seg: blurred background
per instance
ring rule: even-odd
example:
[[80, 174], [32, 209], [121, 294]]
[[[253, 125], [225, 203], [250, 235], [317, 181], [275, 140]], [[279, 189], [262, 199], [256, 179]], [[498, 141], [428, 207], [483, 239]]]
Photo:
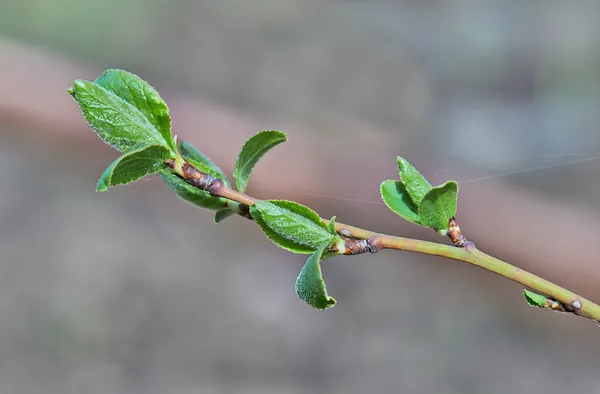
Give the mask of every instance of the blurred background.
[[382, 206], [377, 190], [382, 179], [397, 179], [396, 155], [405, 156], [436, 184], [452, 178], [461, 182], [458, 220], [466, 234], [483, 250], [600, 302], [600, 160], [592, 160], [600, 154], [600, 3], [596, 1], [338, 0], [169, 0], [4, 0], [0, 8], [0, 393], [31, 393], [407, 393], [600, 393], [600, 329], [589, 321], [527, 307], [519, 285], [465, 264], [398, 251], [328, 260], [323, 269], [329, 292], [339, 301], [334, 309], [322, 313], [303, 304], [294, 294], [294, 281], [306, 258], [273, 247], [251, 221], [235, 217], [215, 226], [210, 212], [198, 210], [171, 195], [157, 176], [101, 194], [93, 192], [97, 178], [118, 154], [95, 137], [66, 91], [75, 79], [94, 79], [106, 68], [126, 68], [157, 87], [171, 108], [174, 132], [197, 146], [230, 174], [244, 139], [263, 129], [283, 129], [291, 140], [271, 152], [256, 167], [248, 192], [259, 198], [288, 198], [309, 205], [325, 217], [383, 232], [444, 242], [435, 233], [405, 223]]

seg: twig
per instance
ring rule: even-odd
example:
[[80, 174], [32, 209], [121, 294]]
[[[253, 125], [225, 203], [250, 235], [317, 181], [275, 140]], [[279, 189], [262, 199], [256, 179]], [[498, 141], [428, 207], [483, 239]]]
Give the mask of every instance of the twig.
[[[450, 221], [447, 234], [455, 246], [382, 234], [341, 223], [335, 223], [335, 231], [345, 240], [346, 248], [343, 254], [359, 254], [368, 252], [375, 253], [382, 249], [391, 249], [407, 251], [439, 256], [466, 262], [497, 274], [543, 294], [547, 297], [545, 307], [555, 310], [585, 317], [600, 322], [600, 306], [566, 289], [526, 271], [486, 254], [481, 251], [463, 235], [454, 217]], [[208, 192], [212, 196], [225, 198], [239, 203], [246, 207], [255, 203], [255, 198], [227, 187], [222, 180], [202, 172], [181, 158], [164, 161], [166, 165], [177, 175], [193, 186]], [[244, 216], [251, 218], [247, 210]], [[322, 219], [326, 224], [330, 221], [326, 219]]]

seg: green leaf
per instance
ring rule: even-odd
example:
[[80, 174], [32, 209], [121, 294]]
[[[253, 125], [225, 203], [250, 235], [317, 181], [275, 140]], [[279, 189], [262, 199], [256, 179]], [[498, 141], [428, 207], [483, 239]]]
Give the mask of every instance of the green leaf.
[[240, 192], [244, 192], [246, 188], [250, 175], [254, 166], [261, 157], [270, 149], [287, 140], [286, 136], [283, 132], [271, 130], [272, 131], [263, 131], [258, 133], [245, 142], [238, 156], [234, 173], [233, 174], [237, 188]]
[[227, 207], [230, 203], [225, 199], [211, 196], [210, 194], [189, 184], [178, 177], [169, 170], [163, 170], [160, 174], [162, 180], [174, 193], [184, 200], [196, 206], [213, 210], [219, 210]]
[[544, 308], [547, 307], [547, 297], [543, 295], [538, 294], [525, 289], [524, 292], [524, 296], [528, 305], [535, 307], [540, 307]]
[[102, 87], [89, 81], [75, 80], [73, 88], [69, 89], [69, 93], [74, 97], [88, 122], [102, 140], [123, 153], [130, 153], [147, 146], [154, 145], [164, 146], [171, 150], [172, 142], [167, 143], [161, 134], [146, 116], [135, 106]]
[[223, 220], [234, 214], [235, 214], [235, 212], [231, 210], [226, 208], [227, 209], [223, 209], [219, 210], [215, 213], [215, 217], [214, 219], [215, 223], [219, 223]]
[[108, 69], [103, 74], [93, 82], [113, 93], [139, 110], [143, 115], [150, 122], [163, 138], [165, 144], [175, 152], [176, 146], [171, 136], [171, 121], [169, 111], [167, 106], [156, 90], [145, 81], [136, 75], [126, 71], [117, 69]]
[[327, 243], [317, 249], [309, 258], [298, 276], [295, 287], [297, 296], [308, 304], [318, 309], [322, 310], [332, 308], [335, 304], [337, 300], [327, 295], [326, 286], [323, 280], [320, 262], [324, 251], [328, 248]]
[[329, 226], [329, 230], [332, 234], [337, 235], [337, 233], [335, 229], [335, 224], [336, 216], [334, 216], [330, 219], [329, 223], [328, 228]]
[[401, 157], [397, 157], [397, 159], [399, 170], [400, 180], [413, 203], [415, 207], [418, 207], [426, 194], [431, 190], [432, 186], [409, 162]]
[[388, 208], [406, 220], [422, 226], [421, 221], [416, 207], [410, 198], [404, 186], [401, 182], [392, 180], [385, 180], [380, 187], [381, 196]]
[[250, 206], [250, 212], [252, 217], [255, 221], [261, 228], [266, 236], [270, 240], [278, 246], [294, 253], [305, 254], [310, 254], [314, 252], [313, 248], [308, 246], [302, 245], [294, 241], [281, 237], [280, 235], [270, 228], [254, 205]]
[[447, 230], [449, 220], [455, 216], [457, 207], [458, 187], [457, 183], [453, 181], [449, 181], [443, 185], [432, 188], [424, 197], [418, 209], [419, 214], [421, 221], [424, 226], [432, 228], [436, 230]]
[[164, 168], [164, 160], [172, 158], [173, 154], [165, 146], [152, 145], [124, 155], [115, 160], [105, 171], [100, 178], [95, 189], [99, 192], [104, 192], [110, 187], [135, 181], [147, 175], [158, 171]]
[[185, 141], [181, 141], [180, 146], [180, 151], [181, 155], [197, 167], [201, 171], [215, 177], [222, 179], [227, 187], [231, 187], [231, 184], [229, 180], [222, 170], [213, 162], [209, 158], [204, 155], [190, 143]]
[[291, 201], [283, 200], [270, 200], [264, 201], [258, 200], [250, 207], [252, 216], [268, 238], [277, 245], [292, 252], [308, 254], [314, 252], [325, 243], [330, 243], [336, 236], [330, 233], [327, 225], [322, 222], [318, 214], [307, 207]]

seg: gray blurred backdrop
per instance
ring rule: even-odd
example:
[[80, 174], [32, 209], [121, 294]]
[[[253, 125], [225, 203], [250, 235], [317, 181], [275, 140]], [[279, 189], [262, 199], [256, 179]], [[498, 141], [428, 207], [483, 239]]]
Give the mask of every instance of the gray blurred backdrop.
[[[0, 5], [0, 393], [173, 394], [212, 393], [600, 393], [600, 328], [587, 321], [527, 307], [521, 287], [487, 272], [449, 260], [395, 252], [328, 260], [323, 269], [329, 290], [339, 304], [327, 313], [313, 310], [294, 296], [294, 281], [306, 257], [289, 254], [273, 246], [251, 221], [234, 217], [215, 227], [211, 213], [195, 209], [171, 195], [156, 177], [98, 195], [94, 182], [118, 154], [95, 138], [65, 90], [77, 78], [93, 79], [107, 68], [127, 68], [153, 84], [170, 105], [175, 133], [197, 146], [230, 173], [241, 143], [260, 129], [283, 129], [291, 140], [268, 154], [255, 170], [248, 193], [261, 198], [290, 198], [311, 206], [324, 216], [379, 231], [446, 242], [434, 233], [405, 223], [382, 206], [377, 189], [382, 180], [397, 177], [396, 155], [405, 156], [437, 184], [450, 178], [462, 181], [458, 216], [463, 229], [482, 249], [600, 301], [600, 160], [582, 161], [600, 154], [600, 5], [599, 1], [293, 0], [1, 0]], [[497, 174], [551, 166], [544, 169], [503, 176]]]

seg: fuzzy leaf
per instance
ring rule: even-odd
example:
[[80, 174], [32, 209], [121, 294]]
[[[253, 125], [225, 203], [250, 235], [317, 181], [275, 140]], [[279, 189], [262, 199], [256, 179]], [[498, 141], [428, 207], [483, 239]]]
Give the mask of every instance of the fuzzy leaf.
[[295, 253], [302, 253], [307, 254], [315, 252], [323, 244], [331, 242], [336, 236], [330, 233], [327, 225], [323, 223], [317, 213], [305, 206], [291, 201], [283, 200], [268, 200], [264, 201], [258, 200], [250, 207], [252, 216], [262, 229], [266, 236], [277, 245]]
[[229, 180], [222, 170], [213, 162], [207, 157], [203, 154], [191, 144], [185, 141], [181, 141], [180, 146], [180, 152], [183, 157], [194, 161], [192, 164], [196, 165], [199, 170], [203, 172], [218, 178], [222, 179], [227, 187], [231, 187], [231, 184]]
[[74, 97], [88, 122], [102, 140], [123, 153], [129, 153], [150, 145], [156, 145], [165, 146], [170, 149], [171, 144], [167, 144], [160, 133], [143, 113], [131, 104], [104, 88], [89, 81], [75, 80], [73, 88], [69, 89], [69, 93]]
[[174, 193], [184, 200], [196, 206], [213, 210], [219, 210], [228, 206], [228, 201], [222, 198], [212, 196], [208, 193], [189, 184], [178, 177], [169, 170], [163, 170], [160, 174], [162, 180]]
[[255, 135], [245, 142], [238, 156], [234, 173], [233, 174], [235, 180], [236, 186], [239, 191], [244, 192], [253, 168], [259, 159], [270, 149], [287, 140], [286, 136], [283, 132], [271, 130], [272, 131], [262, 131]]
[[418, 209], [419, 214], [421, 221], [424, 226], [432, 228], [436, 230], [447, 230], [449, 220], [455, 216], [457, 207], [458, 189], [457, 183], [453, 181], [449, 181], [443, 185], [432, 188], [424, 197]]
[[385, 180], [380, 187], [381, 196], [386, 205], [394, 212], [406, 220], [422, 226], [421, 221], [416, 207], [410, 198], [404, 186], [401, 182], [392, 180]]
[[546, 298], [547, 300], [546, 296], [535, 293], [525, 289], [524, 292], [524, 296], [528, 305], [535, 307], [547, 307]]
[[215, 223], [219, 223], [223, 220], [236, 213], [230, 209], [226, 209], [228, 208], [219, 210], [215, 213], [215, 217], [214, 219]]
[[260, 213], [253, 204], [250, 208], [251, 216], [260, 227], [269, 240], [270, 240], [278, 246], [294, 253], [305, 254], [310, 254], [314, 252], [314, 249], [308, 246], [302, 245], [296, 242], [282, 237], [277, 233], [269, 227], [269, 226], [263, 219]]
[[165, 146], [152, 145], [124, 155], [115, 160], [105, 171], [100, 178], [96, 187], [96, 191], [100, 192], [104, 192], [110, 187], [135, 181], [147, 175], [158, 171], [164, 168], [164, 160], [172, 158], [173, 154]]
[[171, 121], [169, 111], [167, 106], [156, 90], [145, 81], [136, 75], [126, 71], [117, 69], [108, 69], [103, 74], [93, 82], [113, 93], [139, 110], [143, 115], [154, 127], [162, 137], [166, 145], [175, 152], [176, 146], [171, 136]]
[[397, 157], [397, 159], [399, 170], [400, 180], [409, 196], [415, 207], [418, 207], [426, 194], [431, 190], [432, 186], [409, 162], [401, 157]]
[[302, 269], [297, 279], [295, 287], [297, 296], [308, 304], [318, 309], [322, 310], [331, 308], [335, 305], [336, 300], [327, 294], [326, 287], [322, 277], [322, 273], [320, 263], [323, 253], [328, 246], [326, 243], [320, 247], [311, 255]]

